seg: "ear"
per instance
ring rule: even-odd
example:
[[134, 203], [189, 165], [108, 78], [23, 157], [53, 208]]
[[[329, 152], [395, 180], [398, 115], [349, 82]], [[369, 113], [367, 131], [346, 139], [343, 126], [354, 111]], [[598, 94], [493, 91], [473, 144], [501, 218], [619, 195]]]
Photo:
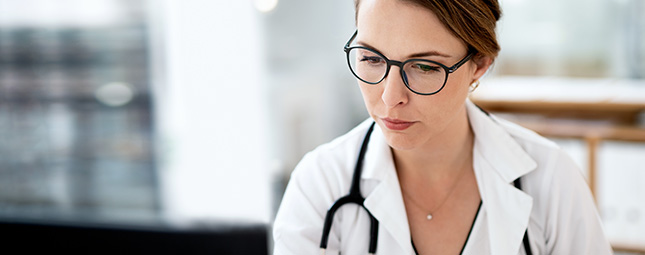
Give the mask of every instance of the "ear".
[[475, 71], [473, 75], [473, 82], [480, 79], [488, 70], [492, 64], [493, 60], [492, 58], [484, 55], [477, 54], [473, 59], [473, 63], [475, 64]]

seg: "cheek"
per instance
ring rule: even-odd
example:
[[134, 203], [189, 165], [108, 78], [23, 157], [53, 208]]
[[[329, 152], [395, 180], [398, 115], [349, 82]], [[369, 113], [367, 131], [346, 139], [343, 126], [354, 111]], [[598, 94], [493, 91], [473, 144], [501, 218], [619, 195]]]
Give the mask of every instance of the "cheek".
[[423, 115], [428, 122], [437, 125], [437, 129], [444, 124], [441, 123], [448, 123], [456, 114], [464, 103], [468, 95], [469, 86], [460, 79], [454, 79], [458, 77], [449, 77], [451, 78], [440, 92], [431, 96], [419, 98], [421, 100], [416, 100], [417, 107], [421, 115]]
[[376, 86], [368, 84], [358, 81], [358, 85], [360, 89], [366, 107], [369, 112], [372, 113], [373, 109], [381, 102], [381, 95], [382, 91]]
[[[468, 78], [463, 75], [452, 75], [449, 79], [444, 90], [439, 93], [445, 93], [444, 100], [449, 101], [455, 101], [452, 103], [463, 103], [467, 97], [469, 93], [469, 88], [470, 84], [469, 83]], [[449, 104], [449, 102], [445, 102]]]

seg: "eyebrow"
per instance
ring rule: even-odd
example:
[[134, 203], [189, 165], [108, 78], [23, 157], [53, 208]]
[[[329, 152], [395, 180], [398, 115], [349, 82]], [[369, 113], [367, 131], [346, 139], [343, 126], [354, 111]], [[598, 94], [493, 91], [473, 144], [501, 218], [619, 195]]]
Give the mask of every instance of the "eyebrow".
[[[435, 56], [447, 58], [449, 58], [452, 56], [444, 54], [437, 51], [425, 51], [427, 52], [423, 52], [412, 54], [407, 57], [408, 59], [415, 58], [424, 57]], [[369, 44], [362, 41], [359, 41], [356, 43], [364, 46], [378, 51], [379, 52], [380, 52], [377, 48], [372, 46]]]

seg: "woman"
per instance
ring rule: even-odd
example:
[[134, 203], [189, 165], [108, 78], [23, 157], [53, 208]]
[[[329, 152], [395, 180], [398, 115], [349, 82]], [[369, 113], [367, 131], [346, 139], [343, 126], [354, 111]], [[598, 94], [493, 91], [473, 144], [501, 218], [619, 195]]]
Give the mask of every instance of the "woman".
[[471, 88], [488, 69], [499, 51], [495, 36], [495, 24], [501, 14], [496, 0], [356, 0], [357, 31], [345, 47], [351, 71], [357, 78], [370, 118], [345, 135], [308, 153], [294, 170], [274, 224], [275, 254], [318, 254], [326, 214], [335, 201], [349, 193], [358, 154], [364, 154], [357, 188], [365, 199], [361, 206], [350, 204], [337, 210], [331, 222], [327, 254], [367, 254], [372, 217], [377, 221], [376, 254], [611, 254], [611, 249], [604, 235], [594, 203], [585, 181], [572, 161], [553, 143], [525, 129], [487, 114], [472, 104], [467, 98]]

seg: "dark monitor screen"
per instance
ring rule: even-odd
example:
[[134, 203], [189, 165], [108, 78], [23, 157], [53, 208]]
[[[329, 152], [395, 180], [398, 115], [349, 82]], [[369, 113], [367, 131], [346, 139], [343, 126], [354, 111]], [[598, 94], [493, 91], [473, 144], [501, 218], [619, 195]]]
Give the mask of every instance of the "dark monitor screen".
[[106, 253], [113, 254], [231, 254], [268, 255], [268, 227], [264, 225], [233, 225], [195, 229], [196, 228], [181, 228], [164, 226], [150, 227], [142, 227], [93, 224], [83, 224], [64, 222], [45, 222], [10, 220], [0, 220], [0, 228], [3, 233], [3, 250], [15, 251], [19, 254], [30, 254], [36, 252], [46, 254], [102, 254]]

